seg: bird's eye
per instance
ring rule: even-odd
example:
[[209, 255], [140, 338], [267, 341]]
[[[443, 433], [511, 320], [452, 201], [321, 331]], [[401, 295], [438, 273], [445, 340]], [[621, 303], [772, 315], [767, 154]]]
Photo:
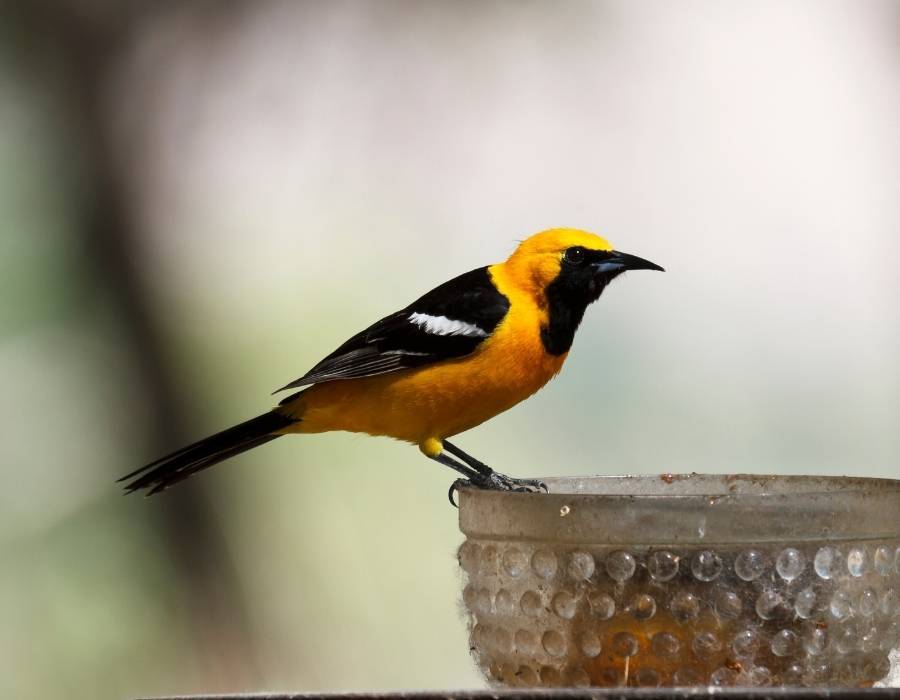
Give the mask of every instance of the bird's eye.
[[585, 249], [581, 247], [573, 247], [566, 250], [564, 256], [566, 262], [573, 264], [579, 264], [585, 261]]

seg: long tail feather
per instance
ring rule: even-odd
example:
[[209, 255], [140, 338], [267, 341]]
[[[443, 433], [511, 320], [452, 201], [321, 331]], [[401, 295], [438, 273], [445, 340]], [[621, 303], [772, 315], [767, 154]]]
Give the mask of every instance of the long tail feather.
[[120, 478], [119, 482], [128, 481], [124, 488], [127, 493], [147, 489], [147, 495], [156, 494], [208, 467], [279, 437], [281, 430], [297, 420], [273, 411], [244, 422], [192, 444], [144, 466]]

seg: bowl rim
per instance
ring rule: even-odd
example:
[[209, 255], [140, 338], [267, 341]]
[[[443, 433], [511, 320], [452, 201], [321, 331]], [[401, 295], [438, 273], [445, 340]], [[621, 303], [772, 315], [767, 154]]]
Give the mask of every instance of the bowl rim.
[[[806, 496], [845, 493], [861, 493], [869, 489], [879, 490], [900, 491], [900, 479], [838, 475], [749, 473], [663, 473], [604, 475], [580, 475], [536, 477], [549, 485], [562, 485], [566, 483], [599, 484], [609, 485], [620, 484], [645, 484], [659, 487], [660, 493], [637, 493], [620, 490], [611, 491], [571, 490], [536, 492], [542, 496], [569, 496], [578, 495], [605, 498], [618, 497], [648, 499], [657, 499], [730, 496], [736, 498], [765, 495], [772, 496]], [[741, 493], [736, 490], [719, 491], [691, 490], [680, 492], [680, 488], [689, 485], [717, 484], [730, 486], [755, 485], [757, 490]], [[785, 487], [796, 485], [801, 487], [808, 484], [819, 486], [808, 488], [766, 490], [767, 486]], [[499, 492], [508, 498], [530, 495], [524, 492]]]
[[710, 544], [714, 543], [815, 542], [878, 540], [900, 543], [900, 480], [869, 477], [751, 474], [689, 474], [553, 477], [546, 478], [551, 493], [488, 491], [466, 488], [459, 489], [459, 527], [468, 537], [602, 544]]

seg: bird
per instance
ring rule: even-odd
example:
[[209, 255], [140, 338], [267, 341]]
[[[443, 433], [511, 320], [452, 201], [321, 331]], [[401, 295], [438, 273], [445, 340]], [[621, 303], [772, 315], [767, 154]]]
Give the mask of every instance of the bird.
[[523, 239], [504, 262], [474, 269], [437, 286], [401, 310], [388, 315], [350, 338], [299, 378], [275, 391], [295, 390], [270, 411], [173, 452], [122, 477], [125, 493], [140, 491], [154, 495], [222, 461], [286, 435], [346, 431], [394, 438], [417, 446], [426, 457], [462, 475], [450, 486], [449, 499], [455, 506], [454, 493], [462, 487], [511, 491], [548, 490], [543, 481], [510, 477], [488, 466], [449, 441], [530, 397], [561, 371], [587, 307], [598, 299], [611, 281], [630, 270], [665, 270], [649, 260], [615, 250], [606, 239], [581, 229], [553, 228]]

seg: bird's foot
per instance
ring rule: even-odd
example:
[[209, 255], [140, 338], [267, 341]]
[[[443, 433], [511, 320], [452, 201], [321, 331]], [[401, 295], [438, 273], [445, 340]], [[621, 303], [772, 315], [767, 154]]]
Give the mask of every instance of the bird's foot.
[[453, 498], [460, 488], [476, 488], [486, 490], [493, 490], [532, 493], [543, 491], [549, 494], [549, 489], [543, 481], [534, 479], [521, 479], [510, 477], [498, 472], [491, 471], [485, 474], [479, 474], [468, 479], [458, 479], [451, 486], [448, 493], [448, 497], [454, 508], [459, 506]]
[[543, 481], [532, 479], [521, 479], [510, 477], [498, 472], [492, 471], [489, 474], [481, 475], [476, 479], [471, 480], [472, 485], [478, 488], [488, 490], [495, 490], [519, 492], [534, 492], [543, 491], [549, 493], [549, 489]]

